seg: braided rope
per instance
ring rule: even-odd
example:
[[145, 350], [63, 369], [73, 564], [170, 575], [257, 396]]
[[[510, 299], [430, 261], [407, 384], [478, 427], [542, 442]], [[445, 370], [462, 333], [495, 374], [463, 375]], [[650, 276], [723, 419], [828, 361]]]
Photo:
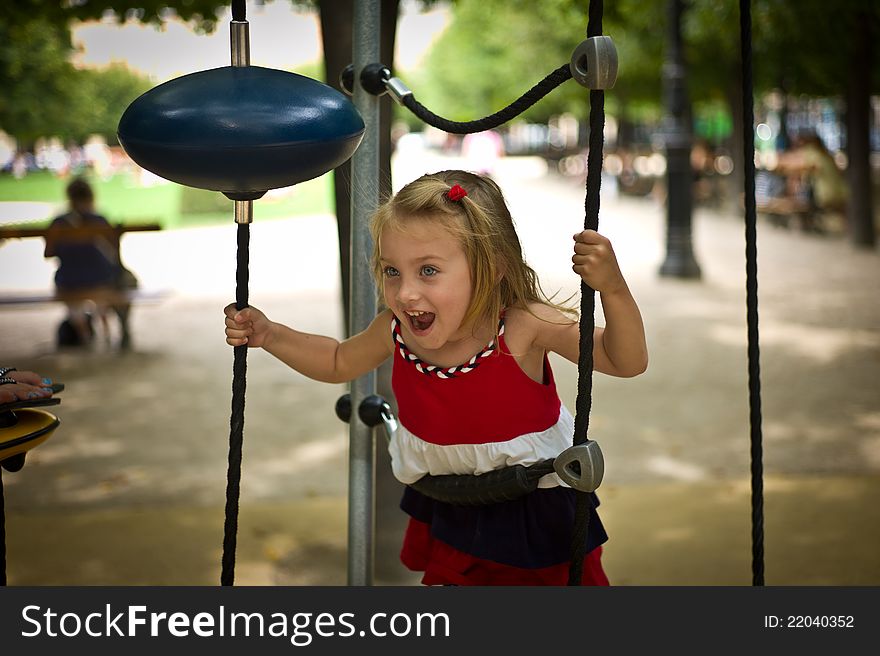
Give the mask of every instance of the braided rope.
[[[225, 516], [221, 580], [222, 586], [232, 586], [234, 582], [235, 553], [237, 538], [244, 418], [245, 395], [246, 389], [247, 345], [234, 347], [232, 394]], [[250, 224], [238, 224], [237, 242], [236, 299], [236, 309], [241, 310], [248, 307], [249, 255]]]
[[758, 336], [757, 253], [754, 146], [754, 121], [752, 79], [751, 16], [749, 0], [740, 0], [740, 22], [742, 81], [744, 120], [743, 140], [745, 161], [745, 195], [746, 278], [748, 349], [748, 378], [750, 417], [752, 536], [752, 566], [754, 586], [764, 586], [762, 429], [759, 342]]
[[414, 114], [424, 122], [432, 126], [450, 133], [459, 134], [465, 134], [486, 131], [502, 125], [520, 114], [540, 100], [561, 84], [572, 77], [570, 66], [568, 62], [552, 72], [518, 99], [503, 109], [486, 117], [472, 121], [462, 122], [451, 121], [435, 114], [418, 102], [413, 95], [406, 95], [401, 102]]
[[[589, 420], [592, 403], [593, 340], [595, 322], [595, 291], [581, 280], [580, 325], [578, 379], [573, 443], [577, 445], [585, 443], [588, 439]], [[585, 202], [585, 229], [598, 230], [604, 125], [604, 92], [590, 90], [589, 142]], [[587, 538], [590, 516], [593, 510], [592, 494], [576, 490], [576, 512], [571, 545], [571, 556], [568, 585], [573, 586], [581, 585], [583, 573], [583, 562], [587, 552]], [[603, 0], [590, 0], [587, 38], [602, 35]]]
[[[221, 585], [231, 587], [234, 583], [234, 573], [236, 552], [239, 506], [246, 385], [247, 357], [248, 345], [234, 347], [231, 412], [223, 547], [221, 577]], [[236, 307], [238, 311], [248, 307], [249, 259], [250, 225], [246, 223], [237, 224]], [[246, 0], [233, 0], [231, 4], [232, 21], [246, 21]]]
[[235, 21], [246, 21], [246, 0], [232, 0], [231, 6], [232, 20]]

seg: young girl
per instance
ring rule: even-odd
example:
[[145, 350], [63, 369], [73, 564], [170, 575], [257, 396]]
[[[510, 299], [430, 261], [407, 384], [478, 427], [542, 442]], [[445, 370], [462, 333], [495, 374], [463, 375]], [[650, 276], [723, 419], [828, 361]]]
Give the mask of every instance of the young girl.
[[[261, 347], [304, 375], [317, 380], [338, 383], [352, 380], [393, 357], [392, 387], [398, 404], [400, 427], [390, 447], [394, 477], [410, 485], [426, 474], [479, 474], [519, 463], [526, 466], [554, 457], [573, 443], [573, 419], [558, 397], [547, 354], [551, 350], [576, 363], [579, 355], [579, 327], [569, 311], [548, 301], [540, 291], [535, 272], [524, 262], [520, 244], [500, 188], [490, 179], [462, 171], [442, 171], [412, 181], [378, 209], [372, 220], [374, 274], [386, 307], [364, 331], [340, 343], [333, 338], [302, 333], [272, 321], [256, 308], [225, 308], [227, 344]], [[440, 503], [407, 487], [400, 507], [411, 516], [400, 557], [411, 570], [424, 571], [423, 584], [484, 585], [563, 585], [567, 582], [574, 513], [574, 492], [551, 473], [541, 479], [537, 490], [517, 500], [475, 508]], [[594, 332], [594, 370], [625, 378], [645, 371], [648, 352], [640, 313], [621, 273], [609, 241], [593, 230], [575, 234], [573, 269], [600, 294], [607, 325]], [[606, 534], [593, 509], [583, 576], [584, 585], [609, 585], [599, 559]]]

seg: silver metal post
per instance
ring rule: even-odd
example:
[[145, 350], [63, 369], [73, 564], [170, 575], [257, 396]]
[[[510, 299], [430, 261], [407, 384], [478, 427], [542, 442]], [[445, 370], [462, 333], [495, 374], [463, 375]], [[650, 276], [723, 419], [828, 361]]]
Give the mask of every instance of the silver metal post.
[[231, 50], [231, 65], [235, 67], [250, 66], [249, 22], [245, 21], [231, 21], [230, 26]]
[[[379, 99], [365, 91], [358, 82], [360, 71], [367, 65], [380, 60], [380, 0], [354, 0], [353, 60], [355, 74], [353, 101], [364, 121], [366, 130], [363, 140], [352, 159], [352, 176], [350, 280], [350, 335], [363, 331], [375, 317], [377, 309], [369, 262], [372, 246], [369, 230], [369, 220], [379, 201], [378, 173], [379, 169]], [[374, 538], [375, 446], [372, 429], [360, 420], [358, 410], [363, 399], [375, 391], [375, 373], [371, 372], [352, 382], [351, 393], [352, 414], [350, 424], [348, 530], [348, 585], [372, 585], [374, 560]]]
[[236, 224], [249, 224], [253, 222], [253, 201], [249, 200], [236, 200], [234, 203], [234, 219]]
[[[249, 25], [247, 21], [231, 21], [230, 26], [231, 61], [232, 67], [243, 67], [250, 65]], [[248, 224], [253, 222], [253, 201], [247, 200], [243, 201], [235, 200], [234, 205], [234, 219], [236, 224]]]

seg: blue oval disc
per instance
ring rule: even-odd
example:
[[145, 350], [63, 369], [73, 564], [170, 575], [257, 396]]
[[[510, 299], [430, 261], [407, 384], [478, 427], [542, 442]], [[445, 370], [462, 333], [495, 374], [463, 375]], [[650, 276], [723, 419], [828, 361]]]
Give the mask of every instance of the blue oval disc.
[[233, 195], [259, 194], [269, 189], [284, 187], [317, 177], [340, 165], [351, 157], [363, 137], [364, 123], [356, 109], [346, 96], [325, 84], [294, 73], [254, 66], [240, 67], [229, 66], [190, 74], [159, 85], [133, 101], [121, 117], [118, 128], [119, 142], [130, 157], [142, 167], [164, 178], [184, 185], [223, 192]]

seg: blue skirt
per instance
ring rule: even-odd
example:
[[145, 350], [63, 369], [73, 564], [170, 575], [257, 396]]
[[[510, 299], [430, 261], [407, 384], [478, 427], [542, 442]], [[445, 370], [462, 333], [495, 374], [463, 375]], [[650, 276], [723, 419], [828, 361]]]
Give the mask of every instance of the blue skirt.
[[[416, 520], [429, 526], [432, 537], [460, 551], [481, 559], [521, 568], [537, 569], [568, 562], [571, 556], [572, 537], [575, 518], [576, 491], [560, 486], [551, 488], [541, 488], [516, 500], [485, 506], [471, 507], [457, 506], [433, 500], [406, 486], [400, 505], [402, 510]], [[595, 494], [590, 494], [591, 504], [587, 541], [588, 552], [607, 541], [608, 537], [596, 510], [600, 502]]]

